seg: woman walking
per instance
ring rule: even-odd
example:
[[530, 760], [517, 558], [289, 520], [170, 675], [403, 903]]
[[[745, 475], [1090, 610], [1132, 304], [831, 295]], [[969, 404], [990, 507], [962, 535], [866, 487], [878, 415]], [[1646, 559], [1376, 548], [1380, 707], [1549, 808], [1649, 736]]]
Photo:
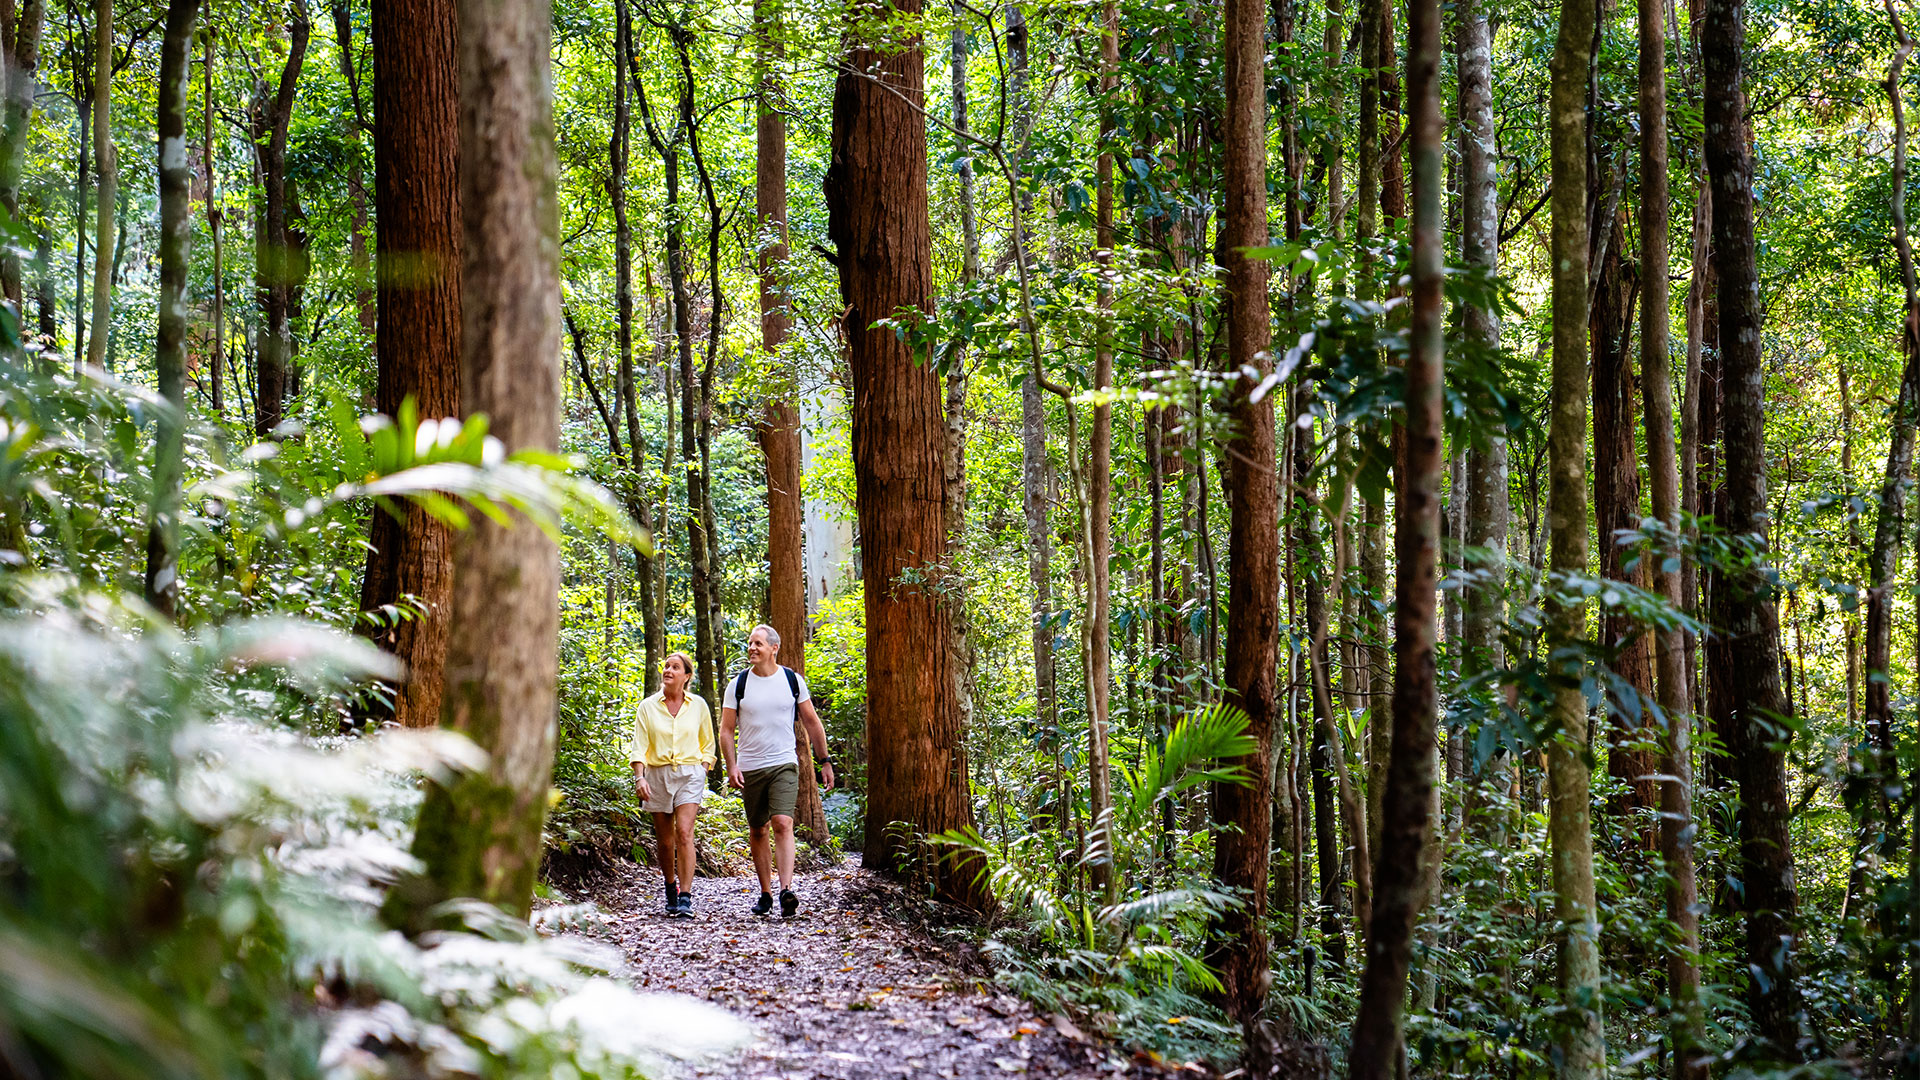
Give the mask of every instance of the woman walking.
[[638, 707], [630, 756], [643, 809], [651, 814], [657, 839], [658, 861], [665, 879], [665, 910], [668, 915], [691, 915], [695, 861], [694, 824], [706, 792], [707, 775], [714, 762], [714, 740], [711, 709], [705, 700], [687, 690], [693, 674], [693, 662], [684, 652], [669, 654], [662, 667], [661, 690], [643, 700]]

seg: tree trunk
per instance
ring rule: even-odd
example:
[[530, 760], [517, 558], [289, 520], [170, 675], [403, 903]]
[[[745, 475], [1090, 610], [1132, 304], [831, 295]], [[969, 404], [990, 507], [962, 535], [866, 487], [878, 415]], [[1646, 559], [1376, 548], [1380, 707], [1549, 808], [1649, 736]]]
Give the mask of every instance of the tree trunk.
[[[37, 85], [40, 48], [44, 28], [45, 0], [23, 0], [4, 47], [4, 113], [0, 115], [0, 204], [15, 221], [19, 220], [19, 197]], [[0, 258], [0, 292], [15, 305], [16, 312], [24, 313], [22, 271], [18, 252], [9, 247]]]
[[[1704, 516], [1706, 481], [1702, 464], [1710, 460], [1710, 434], [1703, 443], [1703, 421], [1707, 414], [1705, 392], [1711, 389], [1717, 396], [1717, 381], [1710, 386], [1703, 378], [1706, 328], [1705, 312], [1713, 287], [1709, 254], [1711, 190], [1702, 167], [1699, 177], [1698, 190], [1690, 222], [1689, 253], [1689, 281], [1684, 307], [1686, 341], [1680, 426], [1680, 459], [1681, 509], [1690, 519]], [[1689, 713], [1700, 715], [1703, 702], [1696, 635], [1688, 631], [1683, 637], [1687, 668], [1687, 705]], [[1686, 612], [1698, 614], [1701, 610], [1698, 560], [1683, 560], [1681, 585], [1682, 599]], [[1691, 526], [1684, 533], [1690, 541], [1697, 533]]]
[[1407, 66], [1414, 204], [1411, 226], [1411, 330], [1405, 370], [1406, 392], [1404, 455], [1396, 476], [1396, 579], [1392, 749], [1381, 808], [1381, 838], [1358, 1010], [1353, 1031], [1352, 1080], [1384, 1080], [1393, 1074], [1402, 1054], [1403, 1013], [1413, 931], [1430, 885], [1428, 846], [1432, 844], [1437, 713], [1436, 659], [1436, 568], [1439, 551], [1439, 486], [1443, 459], [1442, 433], [1443, 305], [1442, 128], [1439, 103], [1440, 13], [1438, 0], [1410, 0]]
[[[1463, 672], [1470, 674], [1499, 670], [1506, 662], [1500, 633], [1505, 616], [1510, 507], [1507, 440], [1497, 433], [1469, 449], [1466, 539], [1474, 582], [1464, 599]], [[1458, 51], [1462, 204], [1462, 250], [1464, 262], [1494, 276], [1500, 270], [1495, 125], [1492, 92], [1490, 21], [1483, 0], [1461, 0], [1458, 9]], [[1498, 309], [1471, 305], [1463, 310], [1463, 328], [1468, 341], [1481, 349], [1498, 350], [1501, 333]], [[1487, 764], [1491, 781], [1498, 784], [1507, 772], [1509, 756], [1503, 751]]]
[[[1586, 97], [1596, 18], [1594, 0], [1567, 0], [1561, 6], [1558, 39], [1551, 63], [1552, 251], [1552, 339], [1549, 522], [1553, 571], [1584, 574], [1588, 568], [1586, 454], [1589, 255]], [[1601, 977], [1590, 814], [1586, 701], [1580, 685], [1583, 672], [1578, 668], [1557, 671], [1548, 748], [1549, 832], [1556, 917], [1562, 927], [1559, 948], [1560, 995], [1568, 1010], [1559, 1051], [1564, 1080], [1592, 1080], [1604, 1068], [1604, 1035], [1598, 998]], [[1551, 611], [1551, 632], [1557, 643], [1574, 646], [1586, 635], [1584, 603], [1564, 602]]]
[[189, 307], [186, 291], [191, 252], [192, 225], [190, 201], [191, 170], [186, 139], [186, 121], [191, 69], [190, 51], [200, 0], [169, 0], [161, 46], [156, 125], [160, 228], [160, 267], [155, 359], [157, 389], [176, 411], [158, 416], [152, 505], [143, 596], [164, 617], [177, 617], [181, 495]]
[[[490, 416], [490, 430], [510, 451], [559, 449], [559, 345], [558, 221], [550, 69], [550, 10], [545, 0], [458, 0], [460, 206], [463, 225], [462, 320], [462, 398], [467, 409]], [[443, 897], [476, 897], [524, 917], [531, 903], [552, 766], [557, 699], [559, 553], [554, 541], [522, 518], [505, 527], [479, 515], [458, 544], [445, 711], [446, 726], [465, 733], [490, 755], [486, 767], [444, 786], [431, 785], [420, 813], [413, 853], [425, 863], [426, 879], [395, 895], [416, 914]]]
[[[804, 674], [808, 628], [803, 540], [800, 417], [796, 394], [790, 391], [784, 398], [769, 400], [758, 434], [767, 468], [769, 622], [781, 636], [780, 662]], [[756, 163], [756, 208], [761, 236], [759, 249], [761, 346], [771, 356], [778, 357], [790, 330], [791, 316], [781, 278], [787, 258], [786, 130], [781, 108], [783, 92], [776, 67], [784, 53], [774, 32], [779, 18], [771, 0], [756, 5], [764, 67], [759, 88]], [[805, 729], [796, 724], [796, 745], [801, 783], [797, 825], [804, 840], [820, 845], [830, 840], [821, 795], [812, 764], [813, 757]]]
[[294, 0], [288, 55], [273, 95], [268, 96], [264, 81], [257, 90], [249, 119], [262, 192], [262, 206], [255, 237], [256, 286], [263, 319], [256, 365], [257, 397], [254, 426], [256, 438], [267, 439], [284, 419], [293, 347], [290, 322], [294, 268], [293, 240], [289, 234], [286, 153], [295, 92], [310, 33], [305, 0]]
[[[1088, 605], [1085, 671], [1089, 718], [1090, 813], [1096, 845], [1109, 853], [1091, 860], [1092, 880], [1110, 904], [1119, 899], [1119, 883], [1113, 872], [1111, 822], [1112, 803], [1108, 741], [1111, 678], [1110, 613], [1112, 406], [1104, 397], [1093, 405], [1089, 435], [1086, 488], [1088, 524]], [[1117, 0], [1104, 0], [1100, 84], [1105, 104], [1101, 117], [1101, 147], [1110, 149], [1117, 134], [1118, 54], [1119, 27]], [[1096, 260], [1112, 272], [1115, 241], [1112, 151], [1104, 148], [1097, 162]], [[1095, 352], [1093, 391], [1101, 395], [1112, 387], [1114, 358], [1112, 326], [1104, 320]], [[1098, 302], [1105, 320], [1112, 319], [1113, 289], [1104, 276], [1098, 290]]]
[[[374, 127], [378, 318], [376, 324], [377, 408], [394, 416], [409, 397], [424, 419], [462, 415], [462, 224], [458, 130], [459, 81], [455, 0], [382, 0], [373, 7]], [[407, 506], [402, 520], [384, 512], [374, 513], [360, 607], [369, 612], [413, 596], [419, 617], [373, 626], [374, 641], [406, 664], [410, 676], [395, 694], [391, 718], [406, 727], [430, 727], [439, 723], [453, 599], [453, 538], [449, 530], [418, 507]]]
[[[1638, 530], [1640, 519], [1639, 454], [1635, 430], [1638, 399], [1630, 351], [1632, 314], [1640, 285], [1635, 267], [1626, 259], [1625, 215], [1616, 211], [1612, 219], [1593, 226], [1611, 233], [1598, 273], [1589, 322], [1592, 354], [1593, 498], [1600, 575], [1642, 589], [1648, 585], [1647, 559], [1618, 543], [1618, 532]], [[1631, 816], [1658, 803], [1656, 753], [1645, 747], [1653, 717], [1641, 707], [1654, 696], [1651, 649], [1642, 628], [1626, 614], [1607, 611], [1601, 618], [1601, 644], [1618, 650], [1611, 662], [1614, 674], [1631, 688], [1638, 701], [1609, 692], [1608, 774], [1629, 787], [1628, 793], [1609, 807], [1611, 814]]]
[[49, 226], [38, 230], [35, 261], [37, 284], [37, 301], [38, 331], [50, 349], [56, 347], [59, 326], [52, 258], [52, 231]]
[[215, 30], [210, 26], [206, 29], [203, 65], [203, 147], [206, 182], [206, 214], [212, 251], [212, 292], [209, 397], [216, 424], [224, 421], [223, 367], [226, 362], [224, 270], [221, 234], [222, 212], [215, 168], [212, 85], [213, 81]]
[[[966, 471], [967, 420], [966, 401], [970, 379], [964, 353], [957, 349], [951, 355], [945, 381], [943, 469], [948, 518], [946, 556], [950, 565], [958, 565], [965, 550], [969, 494]], [[977, 282], [981, 273], [981, 251], [975, 207], [975, 175], [971, 155], [977, 148], [969, 143], [967, 32], [956, 0], [950, 40], [950, 75], [956, 151], [963, 155], [958, 166], [962, 252], [962, 290]], [[961, 589], [951, 601], [955, 688], [963, 731], [973, 731], [975, 678], [971, 619], [963, 575]]]
[[1740, 904], [1744, 914], [1746, 958], [1751, 971], [1746, 996], [1756, 1032], [1784, 1059], [1798, 1059], [1801, 1004], [1792, 953], [1796, 901], [1785, 776], [1785, 744], [1792, 734], [1773, 719], [1792, 711], [1781, 691], [1777, 612], [1766, 577], [1767, 463], [1764, 440], [1762, 321], [1753, 227], [1752, 164], [1743, 80], [1744, 0], [1708, 0], [1701, 44], [1705, 81], [1706, 158], [1713, 183], [1713, 230], [1718, 287], [1726, 500], [1717, 521], [1728, 535], [1750, 544], [1750, 563], [1730, 573], [1722, 570], [1713, 586], [1714, 637], [1708, 648], [1723, 651], [1727, 679], [1723, 734], [1739, 786]]
[[1920, 417], [1920, 289], [1906, 217], [1907, 134], [1900, 77], [1913, 47], [1895, 7], [1886, 8], [1899, 40], [1886, 85], [1894, 123], [1891, 213], [1905, 296], [1902, 342], [1904, 364], [1898, 397], [1889, 420], [1889, 445], [1866, 572], [1868, 586], [1864, 654], [1866, 681], [1864, 717], [1864, 769], [1876, 794], [1866, 802], [1858, 861], [1863, 865], [1849, 876], [1848, 907], [1866, 881], [1863, 871], [1878, 862], [1893, 820], [1887, 780], [1894, 769], [1894, 718], [1891, 700], [1894, 581], [1904, 534], [1906, 505], [1910, 489], [1916, 422]]
[[341, 73], [348, 87], [352, 111], [340, 115], [343, 139], [349, 147], [349, 158], [345, 165], [345, 176], [348, 199], [353, 212], [349, 225], [349, 256], [355, 290], [355, 307], [358, 324], [364, 333], [375, 333], [377, 322], [377, 298], [366, 241], [368, 217], [361, 152], [361, 134], [364, 124], [360, 94], [358, 66], [355, 61], [352, 28], [348, 7], [343, 0], [334, 0], [331, 8]]
[[[1051, 547], [1047, 492], [1051, 470], [1046, 445], [1046, 419], [1043, 392], [1037, 380], [1029, 377], [1021, 386], [1022, 469], [1029, 583], [1032, 594], [1030, 641], [1033, 657], [1036, 719], [1048, 737], [1058, 739], [1057, 678], [1052, 620]], [[1028, 92], [1028, 31], [1018, 4], [1006, 5], [1006, 36], [1010, 71], [1008, 92], [1014, 113], [1009, 141], [1024, 150], [1031, 119]], [[1028, 257], [1026, 234], [1011, 236], [1014, 258], [1024, 264]], [[1029, 196], [1021, 195], [1023, 215], [1032, 206]]]
[[[1651, 512], [1654, 518], [1676, 532], [1680, 526], [1680, 474], [1676, 456], [1669, 349], [1670, 338], [1669, 227], [1665, 6], [1660, 0], [1639, 0], [1640, 218], [1642, 304], [1640, 358]], [[1662, 716], [1659, 847], [1668, 878], [1666, 908], [1678, 936], [1667, 957], [1668, 994], [1673, 1005], [1669, 1033], [1673, 1080], [1705, 1080], [1704, 1023], [1699, 1000], [1699, 921], [1693, 843], [1691, 733], [1685, 639], [1679, 631], [1657, 631], [1654, 636], [1658, 703]], [[1659, 552], [1653, 574], [1655, 588], [1671, 608], [1683, 610], [1682, 577], [1666, 560], [1684, 557], [1677, 548]]]
[[1225, 95], [1222, 117], [1224, 186], [1216, 261], [1224, 269], [1222, 311], [1230, 371], [1251, 373], [1233, 381], [1228, 404], [1236, 426], [1227, 463], [1225, 492], [1230, 513], [1226, 651], [1224, 667], [1225, 697], [1246, 712], [1255, 752], [1232, 762], [1247, 773], [1248, 784], [1215, 784], [1212, 796], [1213, 821], [1225, 829], [1215, 841], [1214, 875], [1224, 886], [1241, 890], [1246, 905], [1224, 915], [1216, 925], [1211, 960], [1221, 980], [1227, 1014], [1251, 1029], [1266, 999], [1269, 954], [1265, 932], [1270, 825], [1270, 760], [1275, 716], [1279, 581], [1275, 429], [1271, 395], [1254, 400], [1254, 382], [1272, 370], [1266, 262], [1246, 257], [1243, 250], [1269, 244], [1265, 186], [1264, 6], [1256, 0], [1226, 0], [1221, 42]]
[[72, 358], [75, 378], [80, 378], [86, 365], [88, 312], [90, 308], [86, 271], [87, 251], [87, 217], [88, 195], [92, 182], [91, 155], [92, 90], [87, 75], [76, 61], [73, 65], [74, 92], [78, 131], [75, 143], [76, 162], [74, 192], [74, 285]]
[[[617, 368], [614, 409], [609, 421], [625, 416], [630, 457], [621, 452], [618, 422], [609, 422], [608, 439], [617, 463], [625, 471], [618, 485], [637, 521], [651, 533], [653, 527], [643, 441], [640, 431], [633, 352], [632, 232], [627, 209], [628, 164], [630, 151], [631, 113], [625, 72], [631, 60], [633, 45], [630, 7], [623, 1], [616, 3], [615, 109], [614, 128], [609, 147], [610, 171], [608, 194], [615, 221], [615, 284], [617, 316]], [[653, 557], [637, 546], [632, 551], [643, 623], [643, 657], [642, 690], [650, 694], [657, 688], [664, 655], [664, 637], [653, 602], [654, 575], [650, 564]]]
[[[695, 619], [695, 661], [701, 696], [710, 702], [720, 701], [722, 657], [714, 647], [711, 598], [711, 566], [708, 554], [708, 535], [703, 518], [704, 497], [696, 406], [697, 386], [694, 375], [692, 316], [680, 198], [680, 149], [686, 126], [678, 125], [669, 138], [655, 121], [640, 74], [637, 56], [630, 56], [628, 77], [646, 129], [663, 168], [666, 260], [671, 293], [680, 396], [679, 409], [680, 452], [684, 461], [684, 485], [689, 573]], [[681, 85], [677, 113], [684, 117], [692, 112], [693, 88], [689, 80]], [[709, 781], [717, 787], [723, 780], [718, 760]]]
[[[867, 622], [869, 786], [863, 854], [868, 868], [895, 871], [914, 840], [892, 826], [899, 821], [920, 836], [969, 826], [972, 820], [964, 739], [954, 689], [949, 611], [936, 595], [936, 582], [915, 583], [901, 578], [932, 573], [946, 542], [941, 396], [937, 372], [907, 341], [876, 321], [907, 307], [931, 312], [931, 238], [927, 198], [927, 147], [922, 112], [925, 58], [917, 37], [882, 48], [855, 39], [834, 88], [831, 157], [824, 184], [829, 239], [836, 248], [852, 384], [852, 440]], [[971, 865], [942, 859], [929, 868], [942, 897], [979, 908], [987, 903]], [[919, 0], [904, 0], [897, 9], [910, 18], [921, 13]]]
[[111, 127], [113, 16], [112, 0], [95, 0], [94, 78], [92, 99], [93, 149], [97, 178], [97, 194], [95, 205], [94, 267], [92, 305], [92, 329], [86, 347], [87, 363], [94, 368], [104, 368], [111, 325], [112, 272], [118, 167]]

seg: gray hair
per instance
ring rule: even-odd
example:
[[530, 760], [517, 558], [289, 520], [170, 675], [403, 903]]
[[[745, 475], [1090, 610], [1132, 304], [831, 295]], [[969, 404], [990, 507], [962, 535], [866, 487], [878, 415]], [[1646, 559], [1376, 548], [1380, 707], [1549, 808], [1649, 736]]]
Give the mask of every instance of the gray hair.
[[752, 628], [749, 634], [749, 638], [755, 633], [763, 633], [769, 644], [777, 650], [781, 645], [781, 637], [778, 631], [766, 624], [758, 624]]

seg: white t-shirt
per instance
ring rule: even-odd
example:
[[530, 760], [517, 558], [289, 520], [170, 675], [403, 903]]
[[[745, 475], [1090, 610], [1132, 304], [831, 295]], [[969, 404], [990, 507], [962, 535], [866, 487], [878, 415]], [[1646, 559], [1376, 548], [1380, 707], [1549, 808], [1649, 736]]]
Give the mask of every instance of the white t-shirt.
[[[780, 668], [771, 676], [759, 676], [750, 669], [746, 674], [744, 700], [736, 700], [737, 674], [729, 678], [726, 685], [723, 707], [737, 709], [737, 764], [742, 773], [787, 764], [797, 764], [795, 725], [798, 718], [795, 699], [787, 680], [786, 669]], [[797, 675], [800, 703], [811, 699], [804, 677]]]

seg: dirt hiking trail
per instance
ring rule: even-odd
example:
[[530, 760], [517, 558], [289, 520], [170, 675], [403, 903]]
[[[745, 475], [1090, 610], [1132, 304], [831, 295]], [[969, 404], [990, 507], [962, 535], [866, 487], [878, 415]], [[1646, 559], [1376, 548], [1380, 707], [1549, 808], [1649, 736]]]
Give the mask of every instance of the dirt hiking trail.
[[620, 861], [612, 877], [587, 890], [609, 919], [606, 933], [628, 955], [639, 990], [683, 992], [727, 1009], [754, 1025], [760, 1040], [732, 1057], [692, 1070], [692, 1076], [771, 1080], [889, 1080], [899, 1077], [975, 1080], [1020, 1076], [1077, 1079], [1213, 1075], [1195, 1066], [1169, 1067], [1087, 1036], [1064, 1017], [1051, 1018], [994, 986], [989, 972], [970, 945], [939, 942], [922, 919], [941, 917], [939, 909], [909, 897], [896, 885], [849, 863], [796, 878], [801, 908], [792, 919], [750, 913], [760, 889], [754, 877], [698, 878], [694, 914], [687, 918], [667, 917], [662, 908], [662, 878], [657, 869]]

